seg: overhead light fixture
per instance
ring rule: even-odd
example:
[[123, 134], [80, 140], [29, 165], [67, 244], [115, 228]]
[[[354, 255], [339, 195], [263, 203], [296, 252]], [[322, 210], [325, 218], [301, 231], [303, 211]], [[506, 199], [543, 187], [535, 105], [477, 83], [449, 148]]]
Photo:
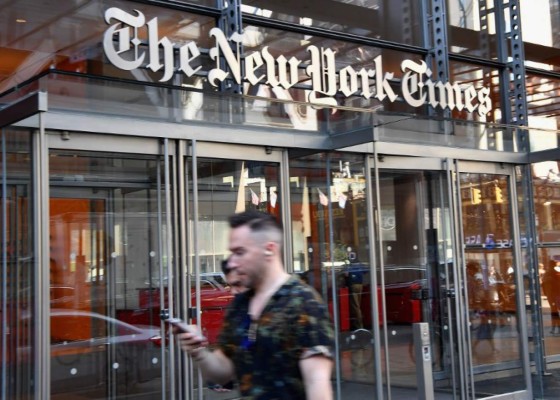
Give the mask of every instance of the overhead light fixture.
[[17, 18], [16, 21], [18, 23], [26, 23], [27, 21], [26, 19], [22, 18]]
[[546, 201], [542, 204], [545, 206], [549, 206], [551, 205], [551, 201], [549, 200]]

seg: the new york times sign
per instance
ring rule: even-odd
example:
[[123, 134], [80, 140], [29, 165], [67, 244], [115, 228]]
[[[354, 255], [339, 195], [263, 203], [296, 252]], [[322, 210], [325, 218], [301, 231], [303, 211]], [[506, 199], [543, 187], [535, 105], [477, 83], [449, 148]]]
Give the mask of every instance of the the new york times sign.
[[[432, 72], [424, 61], [404, 60], [401, 64], [402, 76], [399, 93], [389, 82], [395, 74], [383, 71], [382, 55], [371, 60], [372, 68], [356, 70], [351, 66], [336, 70], [336, 53], [332, 50], [311, 45], [306, 48], [309, 55], [304, 71], [311, 84], [307, 100], [312, 104], [337, 106], [335, 96], [338, 92], [345, 96], [361, 96], [367, 99], [374, 98], [380, 101], [394, 102], [400, 95], [411, 107], [420, 107], [426, 103], [435, 108], [472, 112], [476, 112], [482, 117], [492, 109], [489, 88], [476, 88], [471, 84], [463, 84], [430, 80]], [[133, 15], [118, 8], [111, 8], [105, 11], [105, 20], [110, 26], [104, 34], [103, 43], [104, 52], [110, 62], [121, 70], [134, 70], [144, 65], [153, 72], [162, 71], [161, 83], [170, 80], [176, 71], [190, 77], [202, 68], [192, 66], [201, 53], [195, 42], [189, 42], [177, 48], [179, 60], [175, 60], [175, 44], [166, 37], [159, 37], [157, 17], [146, 22], [144, 14], [135, 9]], [[216, 61], [216, 67], [208, 71], [208, 82], [215, 87], [228, 78], [240, 84], [247, 80], [251, 85], [266, 84], [274, 88], [289, 89], [301, 81], [299, 66], [304, 62], [294, 57], [273, 56], [266, 46], [241, 58], [240, 53], [231, 51], [230, 40], [239, 46], [243, 40], [243, 34], [234, 34], [228, 39], [219, 28], [212, 28], [208, 34], [215, 39], [215, 46], [210, 49], [210, 58]], [[138, 33], [143, 29], [147, 30], [147, 50], [142, 49]], [[220, 58], [226, 61], [227, 69], [220, 68]]]

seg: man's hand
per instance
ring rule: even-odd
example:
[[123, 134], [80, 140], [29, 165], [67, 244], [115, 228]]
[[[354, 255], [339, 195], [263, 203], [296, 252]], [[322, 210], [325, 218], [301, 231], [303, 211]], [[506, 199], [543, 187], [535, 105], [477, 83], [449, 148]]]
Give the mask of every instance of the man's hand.
[[207, 354], [208, 339], [204, 336], [202, 334], [196, 325], [188, 325], [188, 329], [182, 329], [177, 326], [173, 326], [173, 332], [177, 337], [180, 347], [185, 351], [196, 361], [200, 361]]

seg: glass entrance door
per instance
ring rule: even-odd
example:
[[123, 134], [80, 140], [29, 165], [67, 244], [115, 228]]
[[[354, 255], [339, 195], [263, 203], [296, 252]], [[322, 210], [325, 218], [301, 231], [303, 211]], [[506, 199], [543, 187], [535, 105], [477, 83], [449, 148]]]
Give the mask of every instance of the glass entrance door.
[[[166, 285], [167, 271], [173, 256], [166, 251], [167, 213], [164, 190], [165, 160], [158, 154], [136, 154], [70, 149], [71, 143], [66, 143], [66, 149], [52, 148], [49, 153], [49, 245], [50, 254], [49, 277], [50, 327], [50, 399], [76, 398], [86, 394], [88, 398], [105, 399], [144, 398], [163, 398], [163, 391], [169, 390], [167, 366], [170, 355], [158, 313], [170, 295]], [[113, 148], [133, 148], [134, 139], [123, 139], [123, 143], [112, 143]], [[77, 134], [71, 140], [77, 148], [80, 142]]]
[[[456, 355], [450, 347], [454, 340], [454, 319], [449, 296], [453, 287], [453, 262], [454, 258], [451, 227], [451, 210], [449, 198], [449, 183], [440, 160], [391, 158], [387, 157], [376, 162], [377, 168], [372, 171], [373, 179], [374, 207], [377, 218], [377, 239], [375, 244], [378, 263], [376, 267], [377, 280], [380, 290], [381, 338], [386, 396], [402, 398], [419, 398], [413, 330], [414, 323], [426, 322], [429, 328], [431, 366], [435, 382], [440, 379], [453, 382], [457, 374], [452, 363]], [[435, 398], [442, 399], [451, 398], [448, 391], [436, 391]]]
[[377, 276], [381, 294], [380, 309], [382, 313], [381, 343], [384, 371], [384, 386], [391, 396], [417, 397], [422, 386], [418, 378], [412, 330], [415, 323], [426, 322], [429, 328], [431, 365], [435, 398], [481, 398], [513, 392], [528, 393], [527, 358], [522, 355], [528, 353], [523, 338], [523, 318], [520, 287], [523, 283], [523, 264], [518, 261], [511, 197], [512, 169], [502, 169], [494, 165], [460, 164], [462, 169], [449, 160], [393, 157], [377, 159], [372, 175], [377, 222], [376, 231]]
[[470, 361], [471, 379], [466, 390], [477, 398], [482, 398], [515, 392], [527, 397], [530, 390], [528, 366], [528, 335], [525, 294], [528, 286], [528, 261], [521, 258], [521, 248], [528, 245], [526, 239], [520, 237], [517, 228], [513, 186], [515, 181], [512, 167], [491, 164], [487, 165], [464, 163], [459, 163], [456, 183], [461, 227], [460, 231], [463, 250], [461, 270], [457, 274], [463, 282], [462, 303], [459, 309], [465, 319], [464, 339], [468, 344], [466, 348]]
[[[205, 335], [209, 340], [210, 346], [215, 345], [221, 328], [226, 308], [233, 298], [231, 288], [222, 271], [222, 263], [227, 259], [229, 252], [229, 232], [228, 217], [234, 213], [250, 210], [257, 210], [275, 215], [280, 222], [284, 223], [282, 177], [282, 151], [256, 147], [206, 143], [192, 143], [185, 159], [184, 168], [187, 173], [187, 187], [186, 194], [188, 229], [187, 256], [188, 264], [187, 278], [188, 302], [184, 308], [199, 311], [191, 315], [193, 323], [198, 323]], [[239, 398], [239, 393], [234, 384], [224, 387], [197, 379], [197, 370], [184, 381], [188, 383], [186, 389], [193, 398], [218, 399]]]

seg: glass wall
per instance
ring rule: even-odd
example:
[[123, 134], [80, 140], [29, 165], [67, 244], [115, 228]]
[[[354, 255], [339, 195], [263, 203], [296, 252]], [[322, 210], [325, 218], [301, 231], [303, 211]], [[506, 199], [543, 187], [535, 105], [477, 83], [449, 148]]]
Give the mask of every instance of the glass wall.
[[543, 0], [536, 2], [529, 0], [520, 0], [521, 22], [522, 35], [525, 45], [524, 47], [526, 60], [525, 65], [547, 70], [559, 71], [560, 66], [557, 56], [560, 49], [560, 22], [558, 18], [560, 14], [560, 7], [557, 1], [551, 0]]
[[[451, 82], [469, 82], [478, 92], [476, 101], [469, 101], [465, 99], [458, 100], [465, 106], [461, 109], [457, 108], [451, 112], [452, 119], [471, 120], [482, 122], [495, 122], [500, 123], [504, 122], [503, 120], [499, 81], [499, 70], [492, 68], [482, 67], [475, 64], [470, 64], [455, 62], [449, 62], [449, 77]], [[502, 147], [491, 148], [492, 144], [487, 143], [488, 149], [497, 150], [505, 150], [512, 151], [513, 147], [511, 144], [512, 138], [504, 137], [495, 137], [494, 140], [510, 142], [497, 145]], [[491, 136], [490, 138], [481, 138], [481, 140], [492, 140]], [[483, 145], [479, 148], [486, 148]], [[482, 96], [485, 100], [480, 100]]]
[[497, 59], [497, 47], [495, 13], [492, 1], [466, 0], [446, 0], [447, 11], [448, 37], [449, 52], [458, 53], [485, 59]]
[[528, 125], [532, 128], [546, 130], [550, 130], [550, 132], [530, 133], [530, 139], [531, 147], [533, 151], [547, 149], [556, 147], [558, 142], [558, 134], [554, 131], [558, 130], [559, 122], [558, 110], [560, 106], [557, 95], [560, 91], [560, 77], [557, 78], [534, 74], [527, 74], [526, 78]]
[[545, 340], [545, 352], [549, 359], [560, 359], [560, 224], [560, 180], [559, 163], [555, 161], [533, 164], [534, 207], [537, 224], [537, 241], [539, 249], [538, 257], [539, 261], [539, 276], [540, 280], [543, 329]]
[[[416, 63], [421, 63], [422, 58], [418, 55], [336, 40], [248, 25], [245, 29], [244, 51], [247, 55], [257, 51], [269, 53], [274, 58], [283, 57], [284, 62], [312, 63], [316, 65], [320, 62], [326, 72], [309, 73], [304, 69], [287, 66], [289, 70], [284, 72], [289, 82], [298, 84], [292, 85], [279, 84], [272, 88], [262, 78], [257, 84], [245, 85], [244, 92], [248, 95], [260, 97], [271, 97], [301, 103], [309, 102], [323, 105], [375, 109], [378, 113], [389, 112], [428, 114], [427, 106], [416, 108], [409, 105], [402, 99], [400, 86], [403, 75], [401, 64], [404, 60], [412, 60]], [[294, 105], [289, 103], [284, 105], [278, 104], [276, 109], [270, 109], [268, 113], [270, 117], [289, 113], [290, 108], [296, 108], [296, 113], [291, 113], [290, 118], [299, 118], [299, 125], [306, 125], [308, 130], [314, 130], [318, 126], [324, 126], [327, 118], [330, 126], [339, 126], [340, 121], [347, 121], [348, 129], [362, 127], [372, 121], [353, 121], [358, 118], [369, 117], [368, 113], [345, 113], [338, 110], [332, 110], [332, 115], [326, 118], [320, 110], [306, 104]], [[264, 64], [256, 68], [254, 73], [257, 77], [266, 75], [267, 68]], [[340, 79], [341, 91], [336, 88], [335, 69], [347, 77]], [[258, 99], [248, 103], [247, 108], [259, 106], [262, 101]], [[369, 77], [365, 83], [359, 74], [369, 71]], [[325, 84], [318, 84], [315, 80], [326, 80]]]
[[[198, 252], [201, 273], [221, 273], [221, 261], [226, 259], [229, 253], [229, 232], [228, 217], [234, 213], [251, 209], [274, 214], [281, 220], [281, 209], [279, 179], [279, 164], [270, 162], [205, 158], [197, 158], [198, 188], [198, 225], [196, 231], [198, 235], [198, 250], [193, 247], [192, 240], [195, 232], [192, 220], [190, 225], [192, 257], [194, 257], [194, 251]], [[188, 182], [193, 183], [191, 175]]]
[[37, 287], [35, 279], [35, 267], [37, 260], [35, 250], [35, 223], [33, 208], [32, 159], [32, 135], [30, 130], [14, 127], [5, 127], [0, 130], [1, 151], [0, 155], [1, 193], [0, 201], [2, 209], [0, 216], [1, 232], [0, 293], [1, 297], [0, 352], [2, 368], [0, 374], [0, 398], [33, 399], [35, 372], [35, 354], [37, 347], [35, 336], [36, 313], [35, 308], [35, 299]]
[[[170, 57], [178, 59], [180, 52], [171, 49], [170, 44], [178, 48], [194, 40], [201, 49], [209, 49], [211, 39], [207, 32], [216, 24], [214, 18], [191, 14], [172, 9], [152, 6], [143, 3], [115, 0], [102, 1], [78, 0], [61, 4], [54, 0], [49, 0], [38, 3], [27, 0], [0, 6], [0, 53], [4, 59], [9, 61], [10, 68], [0, 75], [0, 93], [1, 93], [42, 72], [52, 69], [66, 71], [73, 73], [109, 76], [146, 82], [160, 82], [167, 72], [161, 60], [152, 60], [146, 43], [148, 36], [148, 21], [158, 25], [159, 29], [155, 34], [163, 49], [164, 43], [168, 50], [175, 53]], [[104, 34], [110, 27], [120, 22], [114, 17], [105, 23], [105, 11], [113, 7], [118, 7], [128, 14], [127, 23], [139, 24], [139, 28], [134, 30], [140, 44], [135, 55], [118, 53], [123, 57], [123, 62], [136, 63], [138, 59], [138, 69], [130, 71], [119, 69], [110, 64], [104, 54], [102, 45]], [[194, 76], [189, 79], [185, 79], [175, 84], [202, 87], [202, 81]], [[206, 55], [191, 63], [193, 70], [210, 59]], [[186, 76], [182, 72], [176, 76]], [[167, 42], [162, 39], [167, 36]]]
[[303, 26], [309, 26], [356, 35], [419, 46], [423, 46], [422, 37], [422, 20], [416, 17], [423, 14], [420, 2], [404, 0], [393, 1], [385, 0], [315, 0], [303, 2], [291, 0], [266, 0], [248, 0], [242, 2], [242, 11], [247, 15], [254, 15], [266, 18], [275, 19]]

